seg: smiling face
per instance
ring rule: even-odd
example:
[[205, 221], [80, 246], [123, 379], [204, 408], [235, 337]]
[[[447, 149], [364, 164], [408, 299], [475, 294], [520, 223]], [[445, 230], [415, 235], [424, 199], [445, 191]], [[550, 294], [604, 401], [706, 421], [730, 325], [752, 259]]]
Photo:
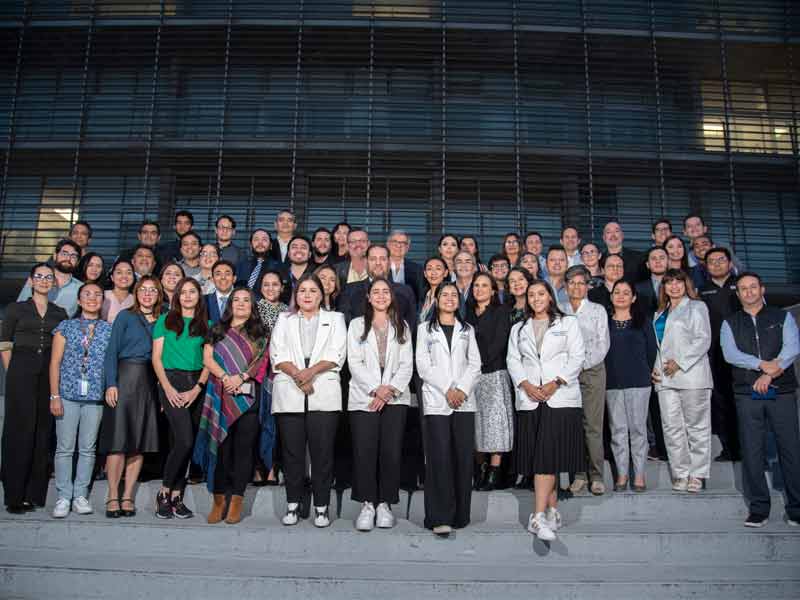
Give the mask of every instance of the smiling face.
[[561, 240], [561, 244], [567, 251], [569, 255], [573, 255], [577, 250], [580, 244], [580, 238], [576, 229], [568, 226], [562, 233]]
[[320, 270], [316, 273], [322, 284], [324, 293], [326, 297], [330, 297], [335, 292], [337, 276], [335, 270], [329, 267], [327, 267]]
[[519, 265], [525, 269], [534, 278], [538, 278], [539, 269], [539, 265], [537, 257], [530, 253], [526, 253], [521, 257]]
[[335, 229], [333, 236], [336, 243], [339, 248], [348, 248], [348, 235], [350, 231], [349, 227], [345, 225], [341, 225]]
[[193, 261], [199, 257], [201, 247], [199, 242], [195, 235], [187, 235], [180, 240], [180, 252], [183, 258], [187, 261]]
[[244, 320], [248, 319], [252, 313], [253, 306], [251, 294], [248, 290], [237, 290], [232, 296], [230, 304], [233, 318]]
[[173, 264], [165, 268], [161, 277], [161, 282], [165, 291], [171, 293], [175, 291], [178, 283], [183, 276], [181, 269], [176, 265]]
[[313, 313], [318, 311], [322, 301], [322, 291], [313, 280], [309, 279], [304, 281], [298, 286], [296, 294], [296, 303], [299, 310], [305, 313]]
[[145, 224], [140, 227], [138, 234], [138, 238], [141, 243], [149, 247], [155, 247], [158, 243], [160, 239], [160, 234], [158, 228], [153, 224]]
[[443, 280], [447, 271], [445, 265], [439, 260], [429, 260], [425, 266], [424, 273], [425, 278], [431, 288], [437, 287]]
[[293, 239], [288, 248], [288, 257], [290, 262], [295, 265], [302, 265], [307, 264], [310, 259], [310, 249], [306, 239]]
[[736, 287], [738, 296], [744, 308], [754, 308], [763, 305], [764, 301], [765, 288], [762, 286], [757, 278], [750, 276], [743, 276], [737, 282]]
[[491, 263], [490, 272], [494, 279], [499, 283], [505, 282], [507, 278], [510, 269], [509, 264], [506, 260], [496, 260]]
[[128, 290], [134, 284], [134, 273], [131, 265], [126, 262], [119, 262], [114, 268], [111, 274], [111, 280], [115, 288], [122, 290]]
[[262, 296], [269, 302], [273, 304], [278, 302], [283, 289], [282, 282], [276, 273], [266, 273], [262, 279], [260, 291]]
[[80, 246], [81, 249], [85, 249], [88, 245], [90, 239], [89, 228], [82, 224], [77, 224], [72, 227], [70, 234], [70, 239]]
[[529, 283], [522, 273], [513, 270], [507, 277], [508, 290], [511, 295], [515, 297], [519, 297], [525, 294]]
[[41, 266], [36, 268], [31, 278], [33, 290], [40, 294], [47, 295], [54, 284], [54, 274], [52, 269], [46, 266]]
[[606, 245], [610, 249], [616, 249], [620, 248], [624, 240], [624, 235], [621, 226], [615, 222], [610, 222], [603, 228], [603, 239]]
[[547, 270], [550, 275], [558, 277], [563, 276], [567, 268], [568, 261], [565, 251], [558, 249], [549, 250], [546, 261]]
[[215, 245], [211, 244], [205, 244], [200, 251], [200, 266], [205, 269], [211, 269], [215, 263], [219, 260], [219, 254]]
[[144, 247], [140, 247], [135, 252], [131, 260], [134, 268], [135, 272], [141, 275], [151, 274], [155, 266], [155, 259], [152, 250]]
[[459, 250], [458, 242], [453, 236], [446, 236], [440, 241], [438, 248], [440, 256], [447, 261], [452, 261]]
[[225, 294], [232, 288], [234, 281], [234, 275], [233, 271], [229, 265], [223, 263], [216, 266], [212, 273], [212, 279], [215, 287], [220, 293]]
[[587, 297], [588, 291], [588, 283], [583, 275], [574, 275], [566, 283], [568, 298], [572, 301], [581, 301]]
[[482, 304], [490, 302], [494, 293], [490, 277], [484, 274], [475, 278], [472, 284], [472, 293], [474, 298], [477, 303]]
[[330, 253], [332, 246], [332, 239], [330, 234], [326, 231], [319, 231], [314, 235], [313, 242], [314, 249], [318, 255], [325, 256]]
[[461, 241], [460, 246], [461, 250], [470, 253], [471, 255], [475, 255], [477, 251], [477, 245], [474, 238], [470, 237], [464, 237]]
[[103, 291], [98, 285], [92, 284], [87, 284], [82, 287], [78, 298], [78, 302], [81, 308], [85, 313], [94, 314], [99, 313], [104, 299]]
[[200, 293], [197, 286], [187, 282], [182, 287], [179, 297], [179, 302], [182, 310], [194, 310], [197, 306], [200, 300]]
[[599, 265], [600, 253], [597, 245], [586, 243], [580, 253], [582, 262], [588, 269], [593, 269]]
[[371, 287], [367, 299], [369, 303], [376, 312], [387, 312], [392, 302], [392, 296], [390, 287], [386, 281], [378, 280]]
[[511, 256], [516, 256], [520, 251], [520, 241], [518, 237], [514, 235], [510, 235], [505, 237], [503, 244], [503, 249], [506, 255]]
[[648, 256], [646, 265], [652, 275], [663, 275], [667, 269], [668, 261], [666, 250], [656, 248], [651, 250]]
[[529, 285], [527, 292], [527, 297], [528, 305], [536, 317], [547, 314], [548, 309], [553, 301], [545, 285], [538, 283]]
[[437, 306], [440, 314], [451, 315], [457, 311], [459, 307], [459, 293], [457, 288], [453, 284], [448, 284], [440, 291], [437, 297]]
[[677, 238], [672, 238], [667, 242], [665, 247], [670, 263], [680, 265], [685, 255], [685, 248], [682, 241]]
[[215, 229], [217, 240], [221, 243], [225, 244], [231, 241], [235, 234], [235, 229], [230, 219], [226, 218], [220, 218], [217, 223]]
[[136, 293], [137, 300], [140, 307], [146, 311], [148, 311], [153, 308], [160, 299], [159, 296], [159, 290], [153, 281], [149, 280], [145, 280], [139, 287]]
[[633, 290], [628, 282], [622, 282], [615, 286], [611, 294], [611, 301], [614, 308], [623, 311], [629, 310], [636, 298]]
[[620, 256], [615, 255], [607, 257], [604, 268], [604, 277], [607, 283], [611, 284], [623, 278], [624, 274], [624, 263]]
[[471, 279], [477, 270], [475, 260], [473, 255], [466, 251], [461, 251], [454, 257], [454, 267], [457, 277], [462, 280]]
[[256, 256], [262, 256], [269, 252], [271, 245], [270, 237], [267, 232], [260, 230], [253, 233], [251, 237], [251, 249]]
[[667, 295], [670, 300], [672, 305], [676, 305], [686, 294], [686, 284], [682, 279], [674, 278], [663, 283]]
[[97, 281], [102, 275], [104, 266], [102, 258], [98, 256], [93, 256], [89, 261], [86, 266], [85, 273], [88, 281]]
[[369, 246], [369, 241], [368, 234], [364, 231], [352, 231], [348, 234], [347, 243], [348, 251], [351, 257], [360, 259], [364, 257], [367, 249]]
[[296, 229], [296, 221], [295, 217], [291, 212], [283, 211], [277, 215], [275, 222], [275, 229], [282, 238], [285, 239], [291, 237], [294, 233]]
[[526, 250], [536, 255], [536, 256], [540, 256], [542, 252], [543, 248], [543, 243], [541, 237], [537, 234], [531, 234], [526, 237], [525, 244]]
[[368, 275], [373, 278], [380, 277], [387, 277], [389, 272], [389, 255], [387, 249], [378, 246], [374, 246], [369, 250], [367, 257], [367, 267]]
[[706, 234], [708, 229], [700, 217], [693, 216], [686, 219], [684, 223], [684, 235], [691, 240], [701, 235]]

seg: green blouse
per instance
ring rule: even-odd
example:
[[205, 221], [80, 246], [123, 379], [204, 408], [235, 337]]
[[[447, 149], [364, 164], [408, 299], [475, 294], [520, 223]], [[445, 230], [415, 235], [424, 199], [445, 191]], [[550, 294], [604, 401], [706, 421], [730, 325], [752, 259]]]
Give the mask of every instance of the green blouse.
[[184, 326], [180, 337], [173, 331], [167, 329], [165, 325], [166, 315], [161, 315], [154, 325], [152, 335], [153, 339], [164, 338], [162, 357], [163, 367], [168, 370], [198, 371], [203, 369], [203, 347], [205, 339], [201, 336], [189, 336], [189, 329], [191, 318], [184, 317]]

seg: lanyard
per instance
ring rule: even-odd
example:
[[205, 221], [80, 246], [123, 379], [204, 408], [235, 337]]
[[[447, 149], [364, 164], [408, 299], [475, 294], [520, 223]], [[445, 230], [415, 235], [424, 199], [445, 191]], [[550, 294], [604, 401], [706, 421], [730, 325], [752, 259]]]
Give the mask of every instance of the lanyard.
[[93, 340], [96, 329], [96, 321], [89, 322], [86, 330], [84, 327], [84, 320], [81, 318], [80, 327], [82, 336], [81, 345], [83, 349], [83, 355], [81, 367], [81, 371], [84, 376], [88, 371], [89, 353], [91, 344]]

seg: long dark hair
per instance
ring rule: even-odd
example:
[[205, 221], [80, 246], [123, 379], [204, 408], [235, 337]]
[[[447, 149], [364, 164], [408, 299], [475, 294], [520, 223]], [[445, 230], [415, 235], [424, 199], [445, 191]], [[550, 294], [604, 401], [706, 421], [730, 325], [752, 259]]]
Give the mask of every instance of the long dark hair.
[[449, 281], [450, 271], [445, 260], [439, 256], [434, 256], [429, 258], [424, 262], [422, 270], [421, 283], [422, 287], [421, 292], [421, 297], [424, 297], [426, 293], [430, 290], [430, 285], [425, 276], [426, 269], [429, 263], [433, 261], [439, 261], [444, 267], [445, 273], [442, 282]]
[[312, 281], [318, 288], [321, 294], [320, 309], [321, 309], [324, 302], [324, 288], [318, 277], [313, 273], [309, 272], [305, 272], [298, 280], [292, 293], [292, 297], [293, 305], [298, 312], [299, 312], [297, 300], [297, 294], [301, 284], [307, 281]]
[[339, 248], [338, 244], [335, 239], [335, 235], [341, 227], [347, 227], [348, 233], [352, 230], [352, 226], [345, 221], [336, 224], [331, 231], [331, 235], [332, 245], [331, 254], [335, 258], [339, 256]]
[[[98, 283], [102, 289], [107, 289], [109, 281], [106, 273], [105, 262], [102, 256], [95, 252], [89, 252], [81, 258], [77, 268], [77, 279], [85, 283]], [[97, 279], [90, 281], [87, 278], [86, 271], [91, 261], [95, 257], [100, 259], [102, 267], [100, 275]]]
[[136, 282], [135, 270], [130, 260], [122, 258], [115, 261], [111, 268], [108, 272], [108, 276], [111, 289], [113, 289], [115, 285], [111, 279], [111, 277], [114, 273], [115, 269], [122, 264], [126, 264], [130, 267], [133, 277], [133, 282], [127, 291], [130, 292], [133, 288]]
[[680, 243], [683, 248], [684, 252], [683, 257], [681, 260], [681, 265], [680, 269], [688, 273], [689, 269], [688, 256], [688, 252], [686, 246], [681, 238], [677, 235], [672, 235], [666, 238], [662, 246], [667, 254], [667, 263], [669, 266], [669, 253], [667, 250], [667, 245], [671, 240], [676, 240]]
[[686, 296], [692, 299], [697, 299], [697, 293], [690, 277], [686, 271], [679, 269], [668, 269], [663, 276], [659, 292], [658, 311], [663, 312], [667, 307], [671, 307], [671, 300], [666, 292], [666, 284], [674, 280], [680, 280], [684, 283]]
[[[550, 303], [547, 310], [549, 325], [551, 327], [556, 320], [564, 317], [564, 314], [558, 306], [555, 293], [551, 285], [546, 281], [539, 279], [534, 279], [528, 286], [528, 291], [532, 286], [541, 285], [546, 289], [550, 298]], [[526, 290], [525, 319], [526, 320], [533, 318], [534, 314], [527, 297], [527, 292]]]
[[480, 256], [480, 249], [478, 241], [475, 235], [468, 234], [462, 237], [460, 242], [462, 245], [465, 239], [469, 239], [473, 240], [475, 247], [475, 253], [473, 254], [476, 264], [477, 269], [481, 263]]
[[469, 312], [474, 312], [477, 306], [477, 302], [474, 297], [474, 292], [473, 287], [478, 278], [483, 277], [489, 280], [492, 289], [494, 293], [489, 303], [490, 306], [496, 306], [500, 305], [499, 296], [499, 288], [495, 279], [488, 272], [476, 272], [473, 276], [470, 286], [470, 293], [467, 300], [467, 307]]
[[[515, 266], [510, 269], [506, 281], [506, 285], [507, 287], [505, 297], [505, 303], [513, 308], [516, 302], [516, 298], [513, 296], [508, 288], [508, 279], [512, 273], [520, 273], [525, 279], [529, 287], [532, 282], [536, 281], [527, 269], [521, 266]], [[527, 297], [525, 303], [527, 307]], [[525, 254], [534, 254], [525, 252]], [[527, 287], [525, 293], [527, 295]]]
[[208, 319], [207, 310], [201, 287], [198, 281], [192, 278], [184, 277], [177, 285], [173, 297], [174, 299], [165, 320], [165, 327], [169, 330], [175, 332], [177, 336], [182, 335], [184, 326], [180, 297], [184, 286], [189, 285], [194, 286], [198, 294], [198, 303], [195, 308], [194, 315], [189, 325], [189, 336], [205, 338], [208, 334]]
[[[618, 285], [627, 285], [631, 291], [634, 299], [630, 309], [632, 322], [631, 323], [633, 328], [640, 329], [644, 327], [647, 318], [644, 311], [639, 302], [635, 286], [631, 281], [624, 279], [619, 279], [612, 285], [611, 294], [612, 297]], [[610, 319], [613, 319], [614, 311], [613, 301], [609, 310]]]
[[[441, 293], [448, 287], [453, 287], [459, 295], [460, 293], [455, 283], [447, 280], [438, 285], [435, 291], [435, 301], [427, 321], [427, 328], [429, 333], [433, 331], [434, 326], [438, 329], [442, 328], [439, 318], [439, 311], [438, 306]], [[461, 326], [459, 331], [464, 331], [469, 329], [470, 325], [463, 320], [460, 315], [457, 309], [454, 314], [455, 319]]]
[[406, 342], [406, 324], [399, 314], [396, 304], [396, 299], [391, 284], [388, 279], [381, 277], [377, 277], [372, 280], [368, 286], [365, 298], [364, 321], [364, 330], [361, 337], [362, 342], [366, 340], [371, 329], [374, 316], [374, 310], [368, 299], [370, 293], [375, 284], [381, 282], [386, 284], [389, 290], [391, 301], [387, 311], [389, 321], [395, 330], [395, 339], [402, 344]]
[[237, 286], [232, 291], [227, 302], [220, 321], [213, 326], [209, 332], [207, 338], [207, 343], [214, 345], [223, 339], [227, 334], [231, 326], [233, 318], [232, 308], [234, 295], [240, 292], [245, 292], [250, 296], [251, 304], [251, 312], [247, 320], [242, 326], [241, 330], [246, 334], [250, 341], [257, 345], [261, 343], [266, 335], [266, 331], [258, 312], [256, 304], [256, 298], [254, 292], [245, 286]]

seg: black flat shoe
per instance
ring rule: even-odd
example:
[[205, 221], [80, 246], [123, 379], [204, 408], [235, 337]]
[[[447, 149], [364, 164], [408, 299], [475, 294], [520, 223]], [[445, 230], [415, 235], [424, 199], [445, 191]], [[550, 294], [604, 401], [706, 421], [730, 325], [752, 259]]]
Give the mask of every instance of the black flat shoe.
[[623, 492], [627, 490], [628, 486], [628, 482], [627, 481], [623, 484], [615, 483], [613, 488], [615, 492]]
[[33, 503], [27, 501], [23, 502], [22, 507], [23, 508], [25, 512], [32, 512], [36, 510], [36, 506]]
[[112, 499], [105, 502], [106, 508], [105, 514], [106, 518], [114, 519], [120, 518], [122, 512], [119, 508], [115, 510], [108, 509], [109, 504], [115, 503], [119, 506], [120, 501], [116, 499]]
[[[136, 510], [134, 500], [129, 498], [123, 498], [120, 502], [120, 512], [122, 517], [134, 517], [137, 511]], [[134, 507], [131, 509], [123, 509], [121, 504], [126, 502], [129, 503]]]
[[17, 515], [24, 514], [29, 511], [27, 511], [24, 505], [10, 505], [6, 507], [6, 511], [11, 514], [15, 514]]

